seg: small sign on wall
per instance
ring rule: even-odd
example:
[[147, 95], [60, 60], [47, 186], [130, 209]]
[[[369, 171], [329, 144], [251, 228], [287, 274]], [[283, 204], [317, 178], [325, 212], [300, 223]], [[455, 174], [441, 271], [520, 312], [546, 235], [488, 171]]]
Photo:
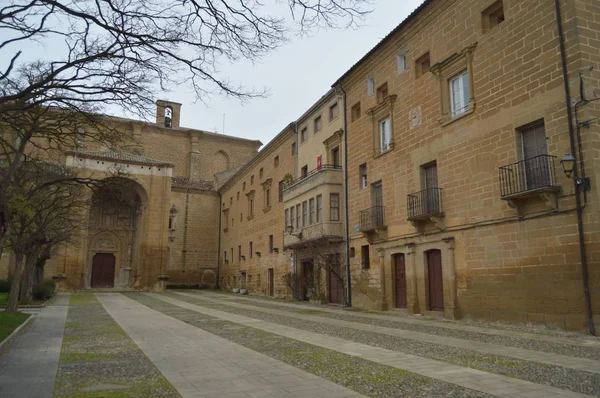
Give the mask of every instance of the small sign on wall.
[[317, 169], [320, 169], [322, 166], [322, 155], [321, 155], [317, 157]]

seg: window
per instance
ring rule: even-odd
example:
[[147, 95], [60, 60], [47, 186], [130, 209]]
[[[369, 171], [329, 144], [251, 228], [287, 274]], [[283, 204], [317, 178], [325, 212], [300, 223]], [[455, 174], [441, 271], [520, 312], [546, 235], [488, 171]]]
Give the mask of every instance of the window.
[[368, 95], [371, 96], [375, 94], [375, 79], [372, 75], [368, 77]]
[[331, 121], [335, 119], [339, 116], [339, 108], [337, 103], [334, 104], [329, 107], [329, 120]]
[[252, 258], [253, 256], [253, 243], [251, 240], [249, 243], [249, 257]]
[[469, 79], [467, 70], [465, 70], [449, 80], [450, 104], [451, 117], [456, 117], [466, 112], [469, 107]]
[[380, 153], [384, 153], [390, 149], [391, 135], [391, 120], [389, 117], [384, 119], [379, 122], [379, 142], [380, 146], [379, 147]]
[[323, 221], [322, 212], [322, 195], [318, 195], [316, 198], [317, 208], [316, 218], [316, 222], [319, 223]]
[[294, 207], [293, 205], [290, 209], [290, 219], [289, 226], [290, 224], [293, 228], [295, 225]]
[[429, 52], [428, 52], [419, 57], [415, 62], [416, 79], [417, 78], [418, 78], [429, 72], [430, 66], [431, 66], [430, 61], [430, 56]]
[[307, 201], [304, 201], [302, 204], [302, 223], [303, 227], [306, 227], [308, 224], [308, 205]]
[[233, 228], [234, 224], [234, 219], [232, 216], [231, 221], [231, 225]]
[[335, 193], [331, 193], [333, 194], [330, 194], [330, 220], [333, 221], [339, 221], [340, 219], [339, 198], [339, 194]]
[[459, 52], [452, 55], [448, 58], [430, 67], [431, 72], [435, 74], [439, 82], [440, 92], [440, 106], [441, 114], [438, 118], [439, 123], [444, 126], [464, 116], [471, 114], [475, 109], [475, 102], [472, 76], [473, 54], [477, 44], [476, 43], [468, 47], [464, 48]]
[[308, 132], [307, 127], [305, 127], [301, 129], [301, 143], [304, 143], [308, 138]]
[[240, 222], [244, 221], [243, 220], [243, 215], [244, 214], [240, 213]]
[[173, 112], [172, 108], [167, 106], [165, 109], [164, 126], [171, 129], [172, 125]]
[[361, 264], [363, 269], [369, 269], [370, 267], [370, 260], [369, 245], [365, 245], [361, 246]]
[[253, 185], [254, 181], [254, 175], [252, 175], [250, 181], [250, 185]]
[[240, 196], [240, 192], [238, 190], [237, 195], [237, 199], [235, 200], [239, 201]]
[[291, 150], [291, 155], [292, 157], [295, 156], [296, 152], [296, 143], [292, 143]]
[[284, 230], [287, 229], [287, 226], [290, 225], [290, 209], [285, 209], [285, 221]]
[[263, 168], [260, 168], [259, 173], [259, 178], [262, 179], [263, 177]]
[[504, 14], [503, 1], [501, 0], [497, 0], [491, 5], [482, 12], [482, 29], [484, 33], [488, 32], [490, 30], [501, 23], [505, 20]]
[[227, 263], [228, 261], [227, 256], [227, 252], [225, 249], [224, 254], [224, 262]]
[[383, 101], [384, 99], [388, 97], [388, 86], [387, 82], [386, 82], [377, 89], [377, 101], [378, 103]]
[[269, 208], [271, 206], [270, 189], [271, 188], [267, 188], [265, 191], [265, 204], [266, 208]]
[[353, 122], [361, 118], [361, 105], [359, 101], [358, 103], [354, 104], [351, 109], [351, 121]]
[[279, 166], [279, 156], [276, 156], [274, 159], [274, 168], [278, 168]]
[[314, 133], [321, 131], [322, 127], [322, 118], [323, 117], [319, 116], [318, 117], [314, 119]]
[[368, 187], [367, 170], [367, 164], [365, 163], [359, 166], [359, 185], [361, 189], [364, 189]]
[[241, 251], [241, 245], [238, 245], [238, 261], [241, 261], [242, 252]]
[[232, 205], [233, 201], [233, 197], [230, 197], [230, 205]]
[[283, 180], [279, 182], [278, 187], [278, 194], [279, 202], [283, 202], [283, 196], [284, 186], [284, 182]]
[[407, 63], [406, 50], [402, 50], [397, 56], [397, 70], [399, 74], [407, 70], [408, 63], [407, 65]]
[[332, 164], [337, 167], [341, 166], [340, 165], [340, 152], [339, 147], [335, 147], [331, 152], [332, 160]]
[[234, 250], [235, 249], [231, 248], [231, 261], [233, 261], [234, 255]]
[[298, 204], [296, 206], [296, 228], [299, 229], [302, 227], [301, 222], [301, 206], [302, 205]]
[[246, 189], [246, 182], [243, 182], [242, 192], [243, 191], [247, 190]]
[[252, 219], [254, 215], [254, 199], [255, 191], [253, 190], [247, 194], [248, 204], [248, 220]]
[[308, 166], [306, 165], [301, 168], [301, 177], [304, 178], [307, 176], [308, 172]]
[[229, 209], [225, 209], [224, 211], [223, 209], [224, 221], [224, 232], [226, 232], [228, 231], [229, 223]]
[[314, 224], [315, 220], [315, 200], [316, 199], [313, 198], [309, 199], [309, 223], [310, 225]]

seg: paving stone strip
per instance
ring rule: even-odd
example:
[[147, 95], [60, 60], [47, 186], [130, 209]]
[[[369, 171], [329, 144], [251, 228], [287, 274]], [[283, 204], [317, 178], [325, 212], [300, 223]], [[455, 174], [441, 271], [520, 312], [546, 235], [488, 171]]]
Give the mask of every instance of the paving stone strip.
[[27, 327], [0, 354], [0, 397], [26, 397], [47, 398], [52, 396], [67, 313], [66, 303], [68, 304], [69, 294], [59, 294], [41, 310], [35, 310], [36, 316]]
[[204, 296], [213, 296], [227, 301], [242, 302], [252, 302], [259, 305], [274, 309], [283, 307], [300, 311], [313, 309], [321, 312], [340, 317], [337, 319], [357, 318], [372, 322], [377, 321], [393, 324], [397, 327], [405, 328], [412, 326], [413, 330], [453, 337], [475, 339], [486, 342], [495, 342], [506, 345], [523, 346], [530, 349], [533, 341], [537, 350], [549, 352], [559, 353], [595, 360], [600, 360], [600, 338], [572, 333], [565, 336], [548, 334], [543, 330], [538, 333], [518, 331], [511, 329], [501, 329], [508, 326], [499, 324], [496, 328], [483, 327], [437, 320], [427, 317], [412, 317], [405, 314], [392, 311], [384, 312], [376, 312], [364, 311], [356, 308], [346, 309], [342, 307], [316, 306], [303, 302], [286, 302], [255, 296], [245, 296], [203, 291], [195, 293]]
[[54, 397], [117, 397], [121, 398], [180, 397], [178, 393], [104, 309], [92, 293], [76, 293], [71, 296], [54, 390]]
[[340, 397], [362, 397], [357, 393], [332, 383], [202, 330], [183, 321], [173, 318], [122, 295], [115, 294], [98, 296], [100, 300], [107, 310], [146, 354], [184, 396], [197, 397], [251, 396], [266, 397], [302, 396], [314, 396], [316, 390]]
[[[250, 349], [256, 351], [290, 365], [372, 397], [413, 397], [417, 398], [442, 397], [458, 397], [486, 398], [491, 396], [484, 393], [374, 362], [355, 356], [349, 355], [264, 331], [248, 326], [203, 314], [168, 303], [145, 294], [126, 294], [127, 296], [144, 305], [171, 317]], [[336, 393], [323, 389], [322, 382], [310, 391], [312, 397], [337, 397]], [[244, 350], [239, 350], [227, 357], [233, 366], [247, 356]], [[294, 391], [295, 382], [286, 383], [289, 395], [273, 394], [278, 398], [282, 398], [301, 395], [302, 391]], [[263, 386], [267, 384], [262, 378], [249, 375], [249, 380]], [[206, 348], [219, 352], [219, 345], [211, 345]], [[278, 372], [280, 368], [271, 366], [271, 372]], [[239, 375], [242, 370], [238, 367], [233, 372]], [[256, 395], [261, 398], [266, 395]]]
[[[462, 349], [475, 351], [483, 353], [515, 358], [527, 361], [533, 361], [550, 365], [563, 367], [600, 374], [600, 361], [572, 357], [564, 355], [554, 354], [481, 342], [440, 336], [388, 327], [384, 327], [370, 324], [359, 323], [337, 319], [325, 318], [316, 314], [305, 314], [260, 307], [260, 306], [237, 303], [224, 302], [220, 300], [202, 296], [201, 299], [213, 302], [261, 312], [304, 320], [355, 329], [373, 333], [377, 333], [436, 344], [440, 344]], [[198, 299], [200, 295], [183, 292], [173, 292], [177, 295]]]
[[363, 358], [373, 362], [387, 365], [472, 389], [486, 393], [503, 397], [531, 397], [538, 393], [540, 397], [582, 397], [589, 396], [582, 394], [490, 373], [437, 361], [395, 351], [372, 346], [322, 334], [302, 330], [231, 313], [212, 309], [154, 293], [146, 294], [171, 304], [200, 313], [251, 327], [344, 353], [349, 355]]

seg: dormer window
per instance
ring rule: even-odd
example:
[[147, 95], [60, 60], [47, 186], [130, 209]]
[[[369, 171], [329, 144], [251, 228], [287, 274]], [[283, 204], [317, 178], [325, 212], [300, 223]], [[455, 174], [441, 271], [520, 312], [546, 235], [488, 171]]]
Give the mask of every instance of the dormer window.
[[172, 121], [173, 111], [171, 107], [166, 107], [165, 110], [164, 126], [168, 128], [172, 128]]

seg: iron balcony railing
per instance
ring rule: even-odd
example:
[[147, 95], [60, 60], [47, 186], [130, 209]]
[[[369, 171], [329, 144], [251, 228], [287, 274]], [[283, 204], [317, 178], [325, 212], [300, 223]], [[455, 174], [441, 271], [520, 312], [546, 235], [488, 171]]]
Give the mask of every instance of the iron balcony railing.
[[375, 206], [368, 209], [359, 212], [360, 224], [360, 231], [367, 231], [377, 229], [385, 226], [385, 206]]
[[535, 190], [546, 188], [552, 188], [557, 186], [556, 179], [554, 162], [555, 156], [547, 155], [539, 155], [534, 157], [500, 167], [499, 174], [501, 193], [502, 198], [517, 196]]
[[324, 170], [340, 170], [341, 166], [337, 165], [333, 165], [325, 164], [309, 172], [305, 175], [302, 175], [295, 180], [294, 180], [285, 187], [284, 190], [289, 188], [306, 179]]
[[425, 219], [431, 216], [438, 215], [443, 213], [442, 198], [442, 188], [432, 187], [418, 192], [407, 195], [407, 201], [408, 219], [411, 220]]

